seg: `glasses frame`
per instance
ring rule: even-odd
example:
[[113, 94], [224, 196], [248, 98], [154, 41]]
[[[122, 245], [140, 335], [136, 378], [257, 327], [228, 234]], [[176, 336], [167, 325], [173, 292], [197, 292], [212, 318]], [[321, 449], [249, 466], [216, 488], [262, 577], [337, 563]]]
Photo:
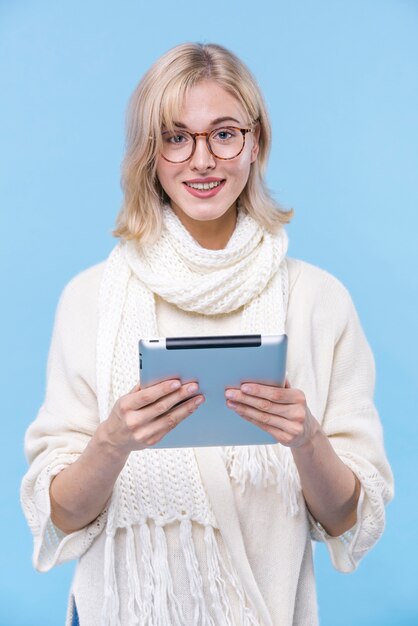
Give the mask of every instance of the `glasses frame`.
[[[215, 158], [219, 160], [226, 160], [224, 161], [232, 160], [238, 157], [242, 152], [245, 146], [246, 134], [254, 132], [254, 128], [241, 128], [233, 126], [221, 126], [223, 127], [216, 128], [210, 131], [193, 133], [184, 130], [180, 131], [186, 133], [193, 139], [193, 145], [191, 153], [189, 157], [180, 161], [173, 161], [169, 159], [161, 152], [162, 158], [168, 162], [177, 164], [186, 162], [192, 158], [195, 152], [196, 148], [196, 137], [206, 137], [206, 145], [211, 155]], [[210, 145], [209, 139], [212, 134], [223, 129], [234, 129], [232, 130], [240, 131], [243, 137], [243, 144], [241, 149], [235, 156], [226, 158], [217, 156], [213, 151]]]

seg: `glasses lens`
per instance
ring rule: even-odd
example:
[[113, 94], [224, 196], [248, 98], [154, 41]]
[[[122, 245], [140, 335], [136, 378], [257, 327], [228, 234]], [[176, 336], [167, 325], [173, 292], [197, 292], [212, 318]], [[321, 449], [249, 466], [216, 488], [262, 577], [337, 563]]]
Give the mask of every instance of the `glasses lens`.
[[[217, 157], [223, 159], [231, 159], [237, 156], [241, 151], [244, 145], [245, 137], [239, 128], [229, 127], [223, 127], [213, 130], [209, 135], [208, 140], [212, 153]], [[162, 132], [162, 155], [168, 160], [172, 162], [181, 162], [189, 159], [192, 154], [194, 145], [194, 138], [186, 131], [177, 130], [171, 131], [166, 130]]]
[[228, 127], [216, 128], [209, 136], [209, 142], [214, 155], [222, 159], [232, 159], [240, 153], [244, 144], [244, 136], [238, 128]]
[[193, 137], [184, 131], [162, 131], [162, 155], [171, 162], [180, 162], [186, 160], [191, 156], [193, 149]]

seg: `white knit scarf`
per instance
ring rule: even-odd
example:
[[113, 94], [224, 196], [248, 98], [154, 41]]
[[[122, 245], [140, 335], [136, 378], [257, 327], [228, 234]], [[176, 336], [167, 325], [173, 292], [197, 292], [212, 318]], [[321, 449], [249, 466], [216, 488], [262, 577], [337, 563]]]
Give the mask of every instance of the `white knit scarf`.
[[[242, 211], [238, 212], [236, 227], [226, 247], [221, 250], [205, 250], [194, 240], [169, 207], [165, 207], [162, 235], [154, 245], [141, 247], [133, 242], [119, 244], [112, 252], [106, 264], [100, 292], [97, 355], [97, 386], [100, 417], [104, 421], [116, 400], [130, 390], [138, 381], [138, 338], [158, 336], [155, 294], [184, 310], [207, 315], [226, 313], [242, 308], [241, 326], [236, 334], [284, 333], [288, 291], [286, 262], [287, 236], [283, 229], [273, 236]], [[212, 578], [212, 605], [219, 614], [220, 623], [233, 624], [232, 618], [224, 618], [231, 613], [223, 590], [222, 577], [230, 581], [242, 603], [241, 625], [258, 623], [246, 604], [243, 591], [231, 565], [222, 561], [213, 533], [217, 524], [202, 483], [193, 449], [150, 449], [132, 453], [118, 479], [108, 508], [107, 535], [105, 557], [105, 601], [102, 624], [120, 625], [116, 569], [114, 557], [114, 536], [119, 528], [126, 532], [126, 561], [129, 565], [127, 575], [130, 594], [129, 623], [157, 626], [182, 625], [181, 608], [174, 594], [168, 566], [164, 526], [177, 521], [180, 526], [180, 539], [196, 604], [196, 624], [211, 626], [213, 621], [204, 603], [202, 584], [193, 545], [192, 522], [204, 525], [208, 554], [209, 574]], [[278, 446], [229, 447], [223, 450], [230, 477], [244, 488], [249, 483], [259, 488], [276, 483], [290, 514], [296, 514], [299, 488], [297, 474], [289, 449]], [[132, 528], [138, 526], [141, 539], [142, 566], [135, 567], [135, 545]], [[155, 528], [152, 538], [149, 527], [150, 519]], [[155, 614], [156, 597], [159, 608]]]

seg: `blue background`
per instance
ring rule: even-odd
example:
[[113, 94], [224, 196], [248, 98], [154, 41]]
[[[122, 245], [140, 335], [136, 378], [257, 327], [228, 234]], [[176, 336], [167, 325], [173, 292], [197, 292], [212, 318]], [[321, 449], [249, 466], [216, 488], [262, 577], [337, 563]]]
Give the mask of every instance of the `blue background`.
[[388, 0], [239, 2], [214, 0], [208, 4], [183, 0], [152, 2], [121, 0], [117, 2], [0, 0], [0, 74], [1, 332], [2, 478], [0, 626], [55, 626], [63, 624], [67, 594], [73, 567], [70, 563], [42, 576], [31, 569], [31, 539], [19, 506], [18, 487], [26, 466], [22, 449], [23, 433], [42, 402], [47, 354], [56, 303], [64, 284], [78, 271], [103, 259], [115, 243], [110, 234], [121, 199], [119, 171], [123, 148], [124, 113], [130, 92], [149, 65], [169, 47], [187, 40], [222, 43], [237, 53], [253, 70], [267, 99], [275, 137], [267, 181], [280, 201], [297, 212], [290, 229], [290, 253], [332, 271], [349, 287], [375, 355], [378, 373], [376, 399], [385, 429], [387, 450], [397, 479], [397, 496], [389, 508], [386, 534], [353, 576], [341, 575], [332, 569], [323, 546], [317, 549], [316, 564], [321, 626], [402, 626], [418, 624], [416, 529], [418, 525], [417, 480], [417, 307], [418, 41], [418, 4], [412, 0]]

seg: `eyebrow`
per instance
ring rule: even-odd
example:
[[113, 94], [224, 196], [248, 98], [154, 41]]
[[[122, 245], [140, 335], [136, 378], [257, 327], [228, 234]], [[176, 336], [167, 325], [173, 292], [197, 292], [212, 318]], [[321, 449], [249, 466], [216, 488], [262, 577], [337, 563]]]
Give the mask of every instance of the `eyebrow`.
[[[240, 124], [242, 123], [238, 120], [232, 117], [226, 116], [228, 117], [219, 117], [215, 119], [210, 122], [209, 126], [213, 126], [228, 121], [237, 122], [235, 123]], [[181, 122], [173, 121], [173, 125], [179, 128], [187, 129], [187, 126]]]

